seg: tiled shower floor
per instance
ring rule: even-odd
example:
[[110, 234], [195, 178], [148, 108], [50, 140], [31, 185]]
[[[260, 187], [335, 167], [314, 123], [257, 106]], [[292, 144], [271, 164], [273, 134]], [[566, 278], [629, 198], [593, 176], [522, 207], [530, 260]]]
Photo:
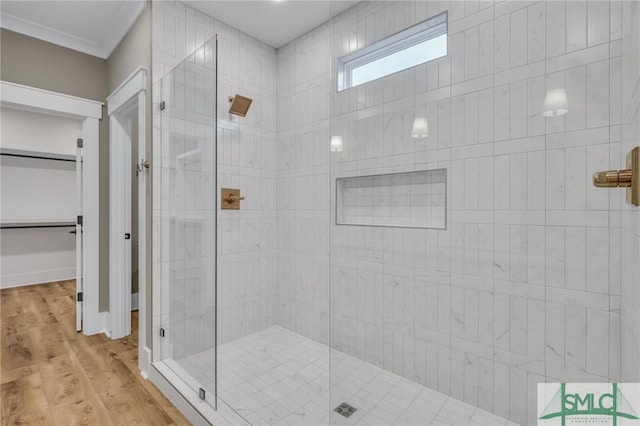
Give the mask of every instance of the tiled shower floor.
[[[334, 350], [331, 355], [333, 389], [329, 393], [329, 350], [327, 346], [304, 337], [278, 326], [267, 329], [222, 345], [218, 349], [218, 396], [253, 425], [369, 425], [373, 426], [392, 425], [516, 425], [505, 419], [413, 382], [349, 355]], [[209, 389], [213, 389], [213, 353], [208, 351], [180, 360], [179, 364]], [[348, 418], [327, 409], [337, 407], [344, 401], [358, 410]]]

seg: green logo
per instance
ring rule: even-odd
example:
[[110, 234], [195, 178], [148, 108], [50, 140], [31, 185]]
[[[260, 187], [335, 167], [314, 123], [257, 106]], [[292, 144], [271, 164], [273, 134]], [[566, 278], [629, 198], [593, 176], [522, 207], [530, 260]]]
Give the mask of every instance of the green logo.
[[617, 383], [613, 383], [611, 393], [567, 393], [565, 383], [561, 383], [559, 388], [552, 398], [539, 418], [543, 420], [560, 417], [562, 426], [565, 426], [566, 418], [572, 416], [608, 416], [612, 418], [614, 426], [617, 426], [617, 418], [638, 419], [637, 415], [626, 398], [619, 388]]

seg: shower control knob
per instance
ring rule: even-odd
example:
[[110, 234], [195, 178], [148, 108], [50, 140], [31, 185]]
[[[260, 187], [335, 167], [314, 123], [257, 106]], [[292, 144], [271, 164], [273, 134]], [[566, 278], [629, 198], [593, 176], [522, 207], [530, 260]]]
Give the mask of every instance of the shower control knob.
[[231, 204], [241, 200], [244, 200], [245, 198], [246, 197], [229, 194], [226, 198], [225, 200], [229, 203]]
[[236, 210], [240, 209], [240, 202], [246, 198], [240, 195], [240, 189], [221, 188], [221, 208], [224, 209], [236, 209]]

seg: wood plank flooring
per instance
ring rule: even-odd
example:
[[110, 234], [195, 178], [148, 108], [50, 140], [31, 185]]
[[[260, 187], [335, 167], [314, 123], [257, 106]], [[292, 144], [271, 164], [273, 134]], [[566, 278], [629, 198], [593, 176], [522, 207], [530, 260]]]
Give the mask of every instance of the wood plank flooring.
[[112, 340], [103, 335], [85, 336], [75, 331], [75, 281], [71, 280], [4, 290], [0, 290], [0, 349], [1, 419], [2, 425], [153, 425], [189, 425], [188, 421], [162, 394], [153, 384], [140, 376], [137, 364], [138, 321], [137, 312], [132, 312], [132, 334], [124, 339]]

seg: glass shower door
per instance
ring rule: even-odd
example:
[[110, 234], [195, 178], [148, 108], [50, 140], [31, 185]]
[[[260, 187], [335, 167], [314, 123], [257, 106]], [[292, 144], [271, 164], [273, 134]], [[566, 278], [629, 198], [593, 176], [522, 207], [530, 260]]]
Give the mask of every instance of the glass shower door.
[[215, 408], [216, 292], [216, 247], [215, 243], [216, 221], [216, 129], [215, 106], [216, 84], [216, 40], [214, 36], [162, 78], [161, 123], [162, 144], [161, 149], [162, 165], [160, 176], [154, 177], [161, 187], [162, 233], [160, 252], [162, 259], [162, 282], [160, 287], [162, 303], [161, 353], [163, 362]]

